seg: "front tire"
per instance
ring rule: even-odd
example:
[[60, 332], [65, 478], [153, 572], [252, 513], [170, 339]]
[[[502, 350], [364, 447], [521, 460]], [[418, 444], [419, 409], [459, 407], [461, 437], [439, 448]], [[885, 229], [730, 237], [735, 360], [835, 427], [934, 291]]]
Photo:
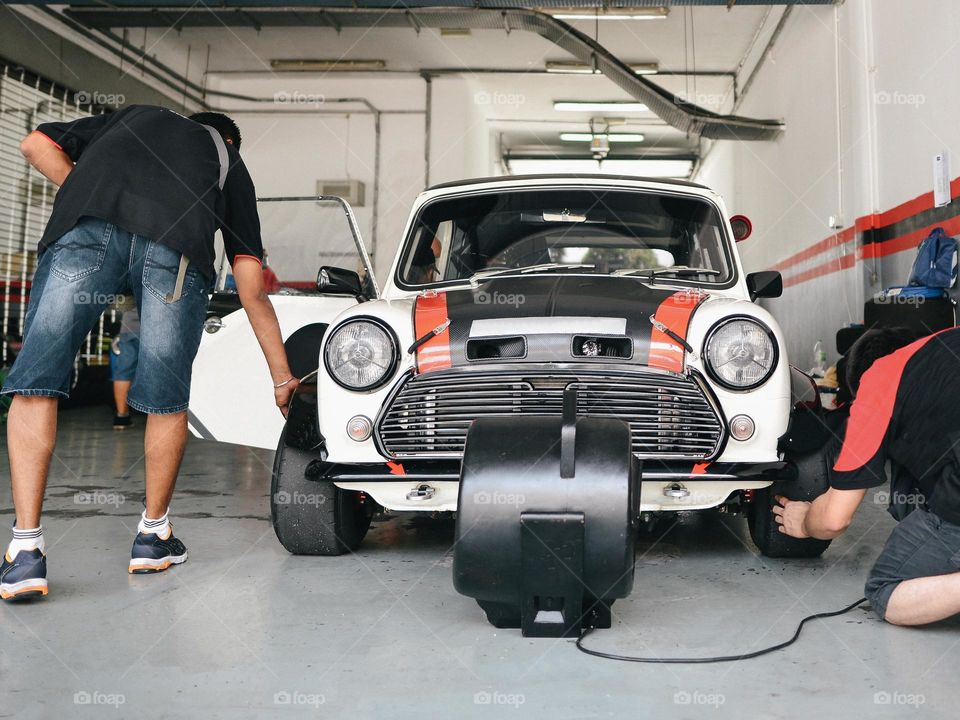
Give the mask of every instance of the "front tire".
[[831, 541], [814, 539], [798, 539], [781, 533], [772, 512], [776, 496], [782, 495], [792, 500], [811, 501], [828, 489], [828, 461], [825, 453], [819, 449], [805, 455], [791, 458], [798, 470], [798, 479], [794, 481], [777, 482], [769, 487], [756, 491], [747, 516], [751, 538], [763, 555], [772, 558], [819, 558], [829, 546]]
[[315, 424], [310, 415], [315, 413], [315, 405], [306, 402], [298, 395], [294, 399], [275, 457], [272, 476], [270, 504], [273, 526], [279, 542], [292, 554], [336, 556], [354, 551], [360, 545], [371, 523], [370, 502], [359, 492], [342, 490], [328, 480], [315, 480], [310, 478], [310, 466], [318, 460], [319, 433], [314, 430]]

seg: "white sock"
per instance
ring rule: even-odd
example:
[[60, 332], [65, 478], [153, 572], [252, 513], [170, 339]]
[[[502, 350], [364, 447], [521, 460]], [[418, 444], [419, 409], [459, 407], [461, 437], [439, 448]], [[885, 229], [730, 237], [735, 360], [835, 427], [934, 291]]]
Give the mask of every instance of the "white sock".
[[168, 517], [169, 511], [165, 512], [161, 518], [157, 519], [152, 519], [148, 518], [144, 509], [138, 527], [138, 532], [148, 534], [156, 534], [165, 539], [170, 533], [170, 525]]
[[31, 529], [23, 529], [13, 528], [13, 538], [8, 546], [7, 553], [11, 559], [15, 559], [17, 554], [22, 550], [28, 550], [38, 549], [45, 554], [45, 543], [43, 535], [42, 526]]

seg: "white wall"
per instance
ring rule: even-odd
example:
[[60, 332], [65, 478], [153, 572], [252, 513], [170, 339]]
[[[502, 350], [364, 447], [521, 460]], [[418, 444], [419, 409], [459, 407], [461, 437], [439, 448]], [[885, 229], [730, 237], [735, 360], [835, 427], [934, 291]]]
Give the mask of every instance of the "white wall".
[[[932, 190], [932, 154], [951, 149], [955, 169], [960, 167], [960, 99], [953, 76], [960, 63], [960, 5], [952, 0], [849, 0], [838, 8], [839, 43], [833, 7], [797, 6], [738, 112], [750, 116], [783, 116], [787, 131], [774, 143], [723, 143], [712, 149], [697, 179], [720, 190], [733, 211], [746, 213], [754, 220], [755, 236], [741, 245], [748, 270], [765, 269], [830, 236], [829, 216], [839, 216], [845, 228], [858, 218], [889, 209]], [[905, 283], [913, 252], [900, 252], [873, 266], [873, 260], [787, 288], [783, 298], [768, 305], [785, 327], [791, 360], [801, 367], [810, 367], [814, 342], [821, 338], [832, 357], [834, 332], [845, 323], [861, 321], [863, 296], [885, 286]], [[832, 260], [854, 249], [850, 245], [818, 256], [802, 268]], [[836, 74], [839, 67], [839, 124]]]
[[[214, 75], [210, 89], [262, 98], [268, 102], [253, 103], [229, 98], [213, 98], [213, 104], [235, 116], [243, 134], [243, 156], [261, 196], [314, 194], [317, 180], [357, 179], [365, 183], [366, 203], [355, 210], [367, 248], [373, 245], [373, 208], [375, 153], [375, 116], [360, 103], [336, 103], [335, 98], [365, 98], [382, 112], [379, 198], [374, 263], [379, 279], [385, 277], [396, 250], [413, 200], [425, 185], [425, 82], [416, 76], [381, 78], [250, 75]], [[434, 78], [432, 85], [433, 118], [430, 142], [431, 161], [430, 184], [491, 174], [490, 134], [484, 116], [475, 102], [471, 81], [457, 77]]]

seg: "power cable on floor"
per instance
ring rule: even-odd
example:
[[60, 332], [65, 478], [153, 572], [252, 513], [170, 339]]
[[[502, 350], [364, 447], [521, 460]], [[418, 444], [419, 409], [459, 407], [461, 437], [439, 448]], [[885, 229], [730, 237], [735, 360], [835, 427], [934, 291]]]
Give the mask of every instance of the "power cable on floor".
[[787, 648], [797, 641], [805, 625], [809, 621], [839, 616], [849, 612], [867, 602], [865, 597], [840, 610], [813, 614], [802, 619], [793, 635], [789, 640], [758, 650], [738, 655], [691, 658], [666, 658], [630, 656], [613, 654], [587, 648], [583, 644], [583, 640], [596, 628], [591, 626], [584, 629], [576, 642], [577, 649], [589, 655], [613, 660], [653, 664], [705, 664], [731, 662], [755, 658]]

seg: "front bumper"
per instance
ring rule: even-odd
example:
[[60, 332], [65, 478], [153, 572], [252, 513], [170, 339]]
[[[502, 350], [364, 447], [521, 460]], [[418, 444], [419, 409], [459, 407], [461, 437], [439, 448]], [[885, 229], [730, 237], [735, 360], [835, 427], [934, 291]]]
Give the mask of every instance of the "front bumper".
[[[312, 479], [331, 481], [343, 489], [365, 492], [385, 508], [400, 511], [456, 511], [458, 502], [460, 471], [460, 461], [421, 460], [370, 464], [342, 464], [318, 461], [311, 466], [310, 475]], [[677, 464], [649, 460], [644, 463], [642, 476], [640, 510], [646, 512], [708, 509], [723, 504], [734, 491], [765, 488], [775, 481], [788, 481], [796, 479], [796, 468], [788, 462], [752, 463], [706, 463], [701, 465]]]

